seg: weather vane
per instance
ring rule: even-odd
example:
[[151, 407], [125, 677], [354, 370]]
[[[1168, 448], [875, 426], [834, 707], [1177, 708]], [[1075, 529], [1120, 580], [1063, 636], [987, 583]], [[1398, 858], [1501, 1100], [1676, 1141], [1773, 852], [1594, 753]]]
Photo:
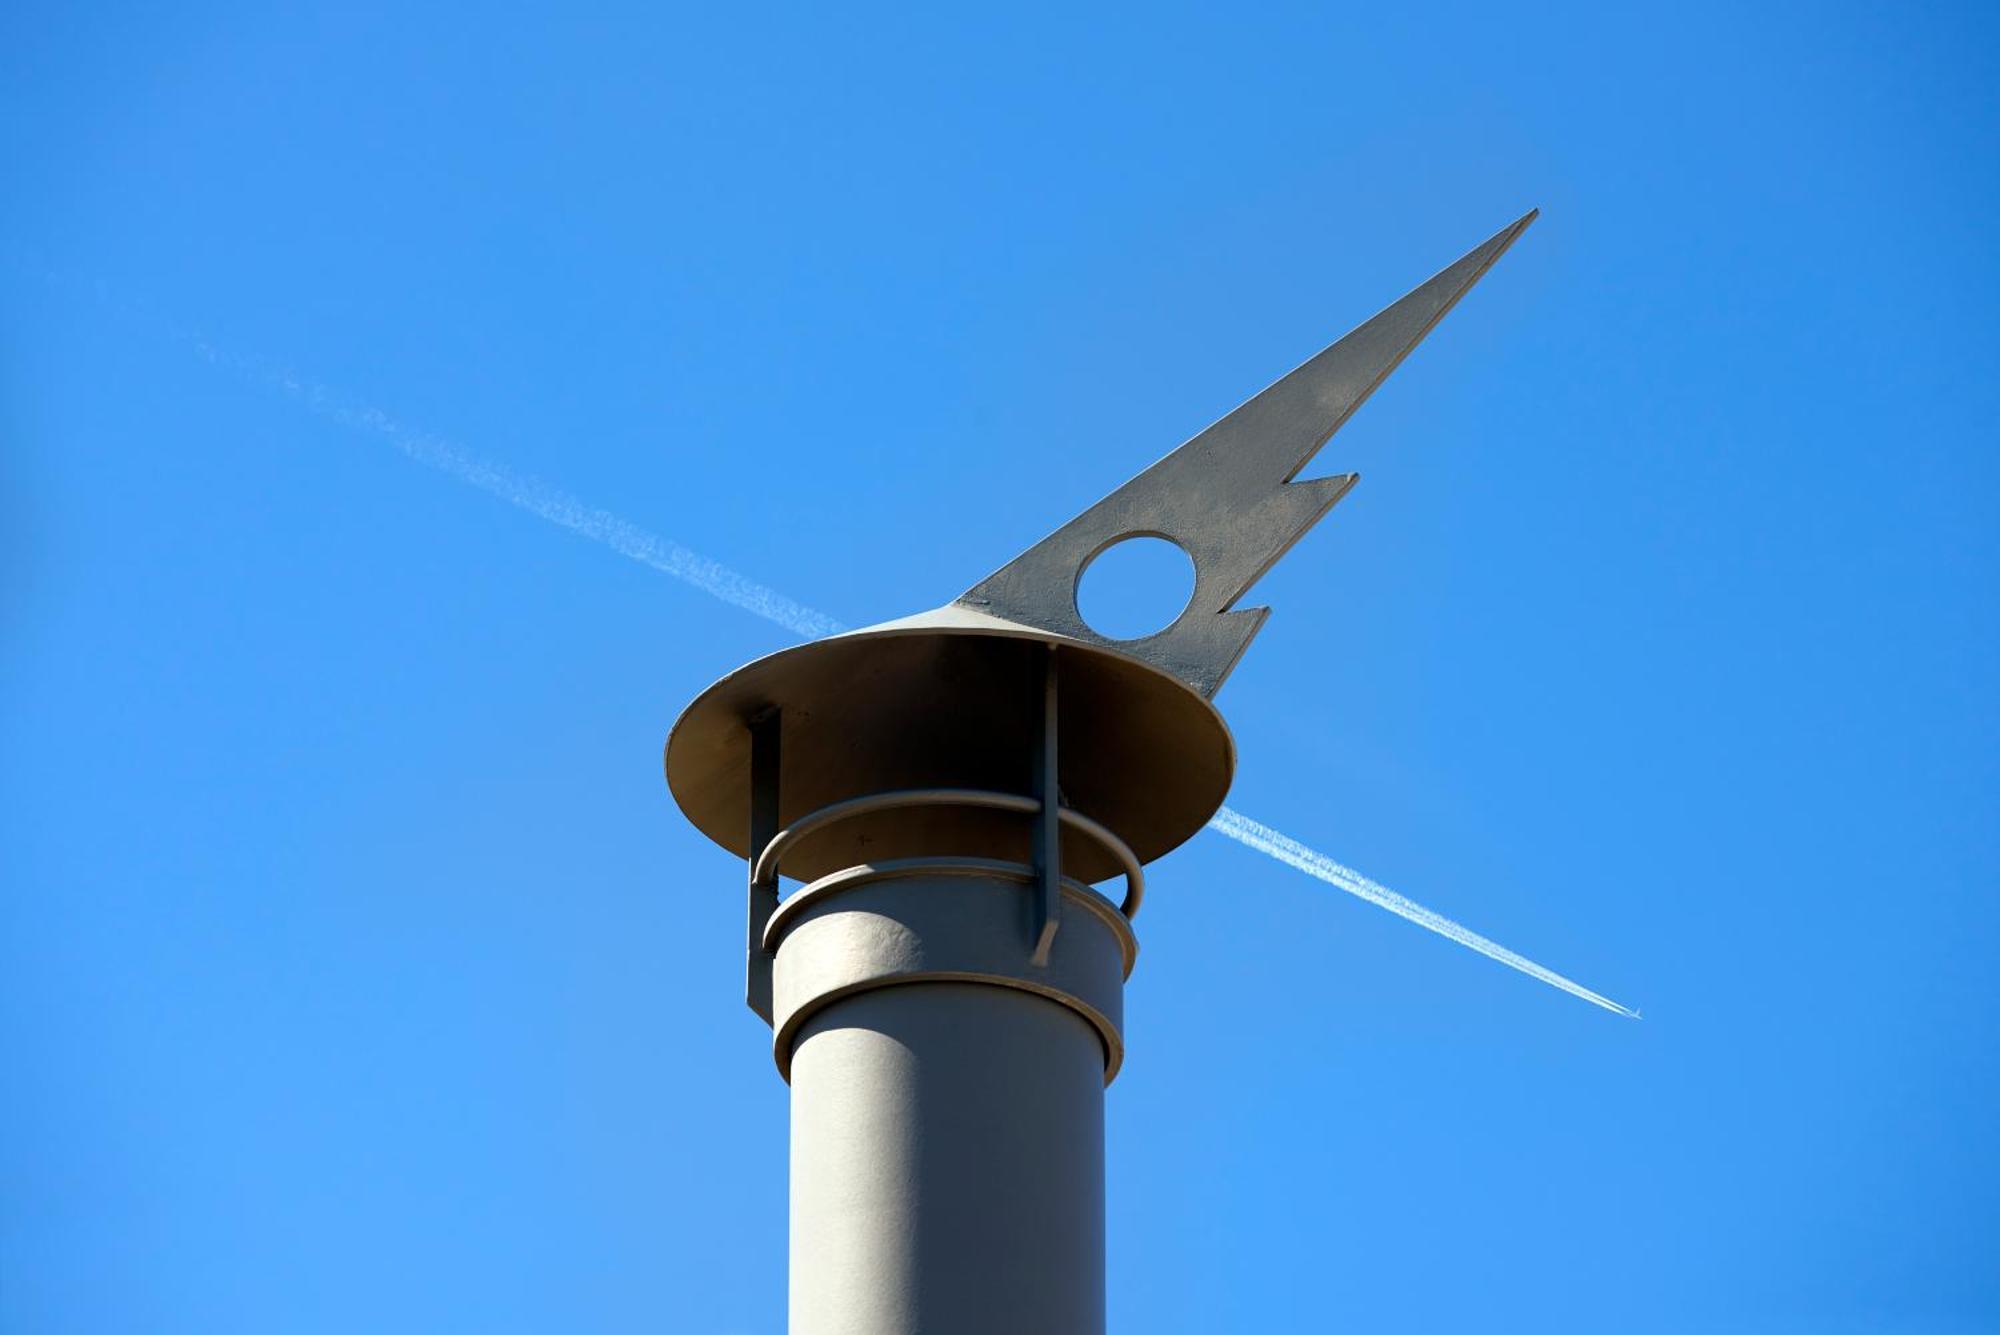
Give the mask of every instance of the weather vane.
[[[1091, 1335], [1104, 1327], [1103, 1093], [1123, 1061], [1122, 989], [1138, 953], [1130, 923], [1144, 896], [1145, 866], [1198, 832], [1223, 803], [1234, 772], [1234, 742], [1211, 701], [1270, 612], [1236, 602], [1357, 480], [1353, 474], [1294, 481], [1328, 439], [1535, 219], [1531, 211], [938, 610], [793, 647], [740, 668], [701, 694], [676, 721], [666, 747], [667, 782], [689, 821], [748, 865], [747, 1002], [773, 1028], [775, 1061], [792, 1088], [790, 1326], [792, 1333]], [[1107, 639], [1082, 620], [1076, 594], [1084, 570], [1107, 548], [1132, 537], [1166, 538], [1193, 560], [1194, 594], [1170, 626], [1136, 640]], [[1093, 887], [1123, 877], [1117, 902]], [[807, 883], [780, 900], [781, 874]]]

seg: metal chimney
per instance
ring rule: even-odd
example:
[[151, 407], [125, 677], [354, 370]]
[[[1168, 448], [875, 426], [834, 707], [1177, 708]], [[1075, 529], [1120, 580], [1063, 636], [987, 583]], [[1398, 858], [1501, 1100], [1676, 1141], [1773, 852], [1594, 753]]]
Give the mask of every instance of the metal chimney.
[[[772, 1027], [774, 1060], [791, 1088], [790, 1329], [793, 1335], [1091, 1335], [1104, 1329], [1103, 1093], [1123, 1063], [1123, 988], [1139, 949], [1131, 924], [1145, 894], [1145, 866], [1197, 833], [1225, 799], [1234, 770], [1234, 744], [1211, 700], [1269, 611], [1233, 606], [1251, 584], [1355, 483], [1352, 476], [1293, 482], [1314, 453], [1532, 221], [1532, 212], [1261, 393], [942, 609], [792, 648], [743, 667], [704, 692], [676, 722], [665, 750], [668, 785], [689, 820], [748, 865], [747, 1003]], [[1133, 536], [1165, 537], [1190, 554], [1197, 572], [1193, 598], [1171, 626], [1142, 640], [1110, 641], [1082, 622], [1075, 593], [1085, 567], [1109, 546]], [[780, 901], [781, 876], [806, 883]]]

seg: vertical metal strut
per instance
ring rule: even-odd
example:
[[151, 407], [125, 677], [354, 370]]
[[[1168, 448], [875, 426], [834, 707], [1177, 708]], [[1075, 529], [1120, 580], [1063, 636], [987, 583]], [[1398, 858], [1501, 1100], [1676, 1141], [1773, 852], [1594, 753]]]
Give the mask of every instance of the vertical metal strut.
[[1040, 804], [1035, 819], [1033, 862], [1036, 878], [1031, 961], [1037, 967], [1046, 967], [1061, 917], [1060, 794], [1058, 779], [1058, 713], [1056, 645], [1044, 643], [1035, 649], [1035, 719], [1033, 793]]
[[773, 958], [764, 948], [763, 938], [766, 925], [778, 906], [777, 876], [773, 875], [767, 884], [759, 884], [756, 868], [762, 852], [779, 831], [779, 815], [782, 711], [774, 706], [752, 717], [747, 723], [751, 734], [746, 965], [746, 1003], [758, 1015], [768, 1023], [773, 1019]]

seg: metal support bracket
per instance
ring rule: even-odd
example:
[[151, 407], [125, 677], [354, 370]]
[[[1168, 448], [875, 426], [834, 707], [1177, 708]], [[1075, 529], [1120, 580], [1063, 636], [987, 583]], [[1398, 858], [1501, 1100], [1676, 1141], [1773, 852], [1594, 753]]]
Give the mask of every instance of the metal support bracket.
[[1033, 746], [1034, 769], [1031, 794], [1040, 803], [1034, 816], [1033, 865], [1036, 875], [1031, 960], [1035, 967], [1046, 967], [1060, 923], [1062, 900], [1060, 853], [1061, 821], [1058, 775], [1058, 714], [1056, 645], [1038, 645], [1035, 657], [1035, 734]]
[[751, 737], [746, 975], [746, 1002], [753, 1011], [768, 1023], [773, 1022], [773, 957], [764, 947], [765, 927], [778, 906], [777, 876], [771, 876], [768, 883], [760, 883], [757, 873], [760, 856], [779, 831], [779, 815], [782, 712], [774, 706], [747, 720]]

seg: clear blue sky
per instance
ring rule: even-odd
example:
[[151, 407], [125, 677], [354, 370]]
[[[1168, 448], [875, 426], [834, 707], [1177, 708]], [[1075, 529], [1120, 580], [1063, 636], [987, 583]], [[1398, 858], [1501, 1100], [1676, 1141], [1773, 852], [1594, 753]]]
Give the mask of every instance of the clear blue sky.
[[678, 708], [719, 673], [788, 642], [784, 631], [408, 458], [367, 411], [573, 493], [852, 624], [932, 607], [1529, 206], [1544, 217], [1319, 458], [1363, 483], [1258, 589], [1278, 611], [1220, 698], [1242, 751], [1234, 805], [1646, 1015], [1618, 1019], [1210, 834], [1157, 865], [1130, 1000], [1130, 1062], [1108, 1097], [1111, 1318], [1119, 1331], [1960, 1332], [2000, 1330], [1996, 837], [1996, 17], [1981, 5], [1295, 6], [599, 7], [559, 14], [396, 5], [116, 7], [19, 3], [0, 16], [0, 803], [1, 1329], [25, 1332], [767, 1332], [782, 1329], [786, 1093], [740, 994], [741, 868], [684, 824], [660, 780], [659, 747]]

